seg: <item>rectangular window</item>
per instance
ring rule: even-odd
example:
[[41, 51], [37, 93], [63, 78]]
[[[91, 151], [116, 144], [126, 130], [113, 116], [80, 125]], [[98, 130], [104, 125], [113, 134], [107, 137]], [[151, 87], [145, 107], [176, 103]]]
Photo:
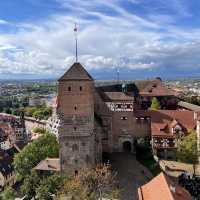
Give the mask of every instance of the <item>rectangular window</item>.
[[117, 108], [121, 108], [121, 104], [117, 104], [117, 106], [116, 104]]

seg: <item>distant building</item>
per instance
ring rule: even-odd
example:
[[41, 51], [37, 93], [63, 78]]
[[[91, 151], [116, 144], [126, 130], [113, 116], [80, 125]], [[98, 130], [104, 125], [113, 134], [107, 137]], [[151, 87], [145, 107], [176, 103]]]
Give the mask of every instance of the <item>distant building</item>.
[[54, 134], [58, 139], [58, 130], [60, 122], [60, 120], [59, 119], [56, 111], [57, 107], [57, 97], [55, 97], [52, 104], [51, 103], [52, 111], [52, 116], [47, 120], [46, 129], [50, 132]]
[[172, 182], [167, 176], [162, 173], [157, 176], [153, 178], [150, 182], [138, 188], [138, 200], [181, 200], [192, 200], [192, 198], [191, 196], [185, 189], [178, 185]]
[[33, 106], [32, 107], [44, 105], [46, 102], [47, 101], [43, 98], [39, 97], [33, 97], [29, 98], [29, 106]]
[[28, 136], [25, 125], [24, 117], [23, 116], [19, 117], [15, 117], [15, 116], [2, 113], [0, 115], [0, 147], [5, 150], [9, 149], [8, 148], [13, 146], [13, 144], [20, 143], [26, 143], [28, 138], [27, 138]]

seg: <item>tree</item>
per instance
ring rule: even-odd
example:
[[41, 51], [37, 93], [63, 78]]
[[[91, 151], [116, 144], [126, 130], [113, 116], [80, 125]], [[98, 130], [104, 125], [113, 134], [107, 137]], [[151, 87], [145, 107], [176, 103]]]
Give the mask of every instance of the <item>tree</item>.
[[160, 103], [156, 97], [153, 97], [151, 105], [151, 110], [159, 110], [161, 108]]
[[2, 192], [1, 197], [1, 199], [4, 200], [15, 200], [15, 194], [16, 196], [14, 189], [10, 187], [8, 187]]
[[64, 197], [70, 197], [74, 200], [93, 200], [107, 198], [113, 199], [118, 197], [119, 195], [119, 191], [116, 186], [116, 174], [111, 172], [110, 167], [107, 165], [102, 165], [104, 166], [99, 166], [94, 169], [87, 169], [80, 171], [78, 175], [69, 179], [65, 181], [63, 189], [60, 193], [57, 198], [59, 200], [63, 198]]
[[37, 188], [40, 181], [40, 177], [38, 175], [36, 171], [31, 171], [30, 175], [27, 175], [24, 180], [22, 185], [21, 190], [22, 194], [24, 194], [25, 195], [27, 199], [31, 199], [36, 196], [36, 188]]
[[46, 129], [38, 127], [34, 127], [36, 128], [33, 128], [33, 132], [36, 133], [43, 134], [47, 133]]
[[33, 117], [40, 120], [44, 118], [43, 112], [40, 110], [38, 110], [34, 112], [32, 116]]
[[32, 198], [36, 198], [42, 200], [52, 200], [53, 198], [53, 196], [55, 196], [57, 192], [63, 185], [63, 178], [59, 175], [54, 174], [54, 175], [43, 174], [43, 175], [38, 173], [34, 170], [32, 170], [30, 175], [27, 175], [22, 183], [21, 190], [22, 194], [23, 194], [27, 197], [25, 198], [31, 200]]
[[8, 114], [11, 114], [12, 112], [13, 111], [9, 108], [5, 108], [4, 112]]
[[21, 152], [15, 155], [14, 160], [14, 168], [18, 179], [21, 180], [31, 173], [31, 169], [37, 165], [40, 161], [48, 157], [58, 157], [59, 152], [59, 148], [58, 143], [55, 136], [52, 134], [47, 133], [47, 134], [42, 135], [42, 136], [25, 147], [24, 148]]
[[198, 157], [197, 142], [197, 133], [195, 131], [191, 131], [188, 136], [183, 137], [182, 139], [178, 141], [177, 153], [177, 157], [178, 161], [186, 163], [193, 164], [194, 168], [194, 175], [195, 173], [195, 166], [198, 161]]
[[61, 176], [55, 175], [51, 175], [53, 176], [45, 177], [40, 181], [39, 185], [36, 190], [36, 194], [38, 199], [43, 200], [52, 200], [53, 198], [53, 196], [55, 196], [57, 192], [63, 185], [63, 178]]

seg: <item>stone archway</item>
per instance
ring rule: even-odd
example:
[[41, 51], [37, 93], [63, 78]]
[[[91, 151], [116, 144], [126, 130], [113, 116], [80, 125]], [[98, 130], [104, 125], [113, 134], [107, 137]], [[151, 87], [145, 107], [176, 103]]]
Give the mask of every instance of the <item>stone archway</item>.
[[124, 142], [123, 143], [123, 152], [130, 153], [132, 152], [132, 143], [130, 141], [126, 141]]
[[121, 135], [119, 138], [118, 144], [119, 146], [119, 150], [118, 150], [119, 152], [134, 153], [134, 147], [133, 142], [134, 144], [134, 140], [133, 136], [129, 135]]

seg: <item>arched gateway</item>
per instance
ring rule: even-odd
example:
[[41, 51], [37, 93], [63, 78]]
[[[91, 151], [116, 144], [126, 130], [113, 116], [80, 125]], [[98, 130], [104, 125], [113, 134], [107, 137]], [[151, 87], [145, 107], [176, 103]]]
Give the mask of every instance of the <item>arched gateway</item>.
[[126, 141], [124, 142], [123, 143], [123, 152], [129, 153], [132, 152], [132, 143], [130, 141]]

